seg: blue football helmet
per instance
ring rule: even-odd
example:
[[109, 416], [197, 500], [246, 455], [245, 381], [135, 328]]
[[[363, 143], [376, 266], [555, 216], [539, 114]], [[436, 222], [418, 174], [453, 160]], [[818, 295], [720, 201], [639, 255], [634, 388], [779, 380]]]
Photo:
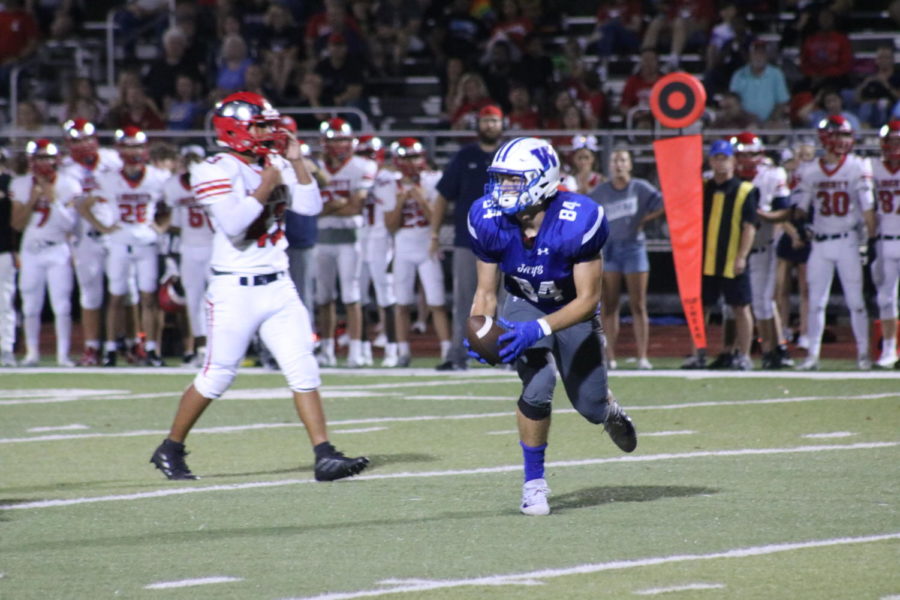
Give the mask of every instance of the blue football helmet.
[[[496, 203], [502, 213], [512, 215], [542, 203], [556, 194], [560, 179], [560, 160], [552, 145], [544, 140], [532, 137], [520, 137], [506, 143], [498, 149], [488, 169], [489, 181], [486, 192]], [[514, 176], [521, 179], [515, 182], [501, 182], [502, 177]]]

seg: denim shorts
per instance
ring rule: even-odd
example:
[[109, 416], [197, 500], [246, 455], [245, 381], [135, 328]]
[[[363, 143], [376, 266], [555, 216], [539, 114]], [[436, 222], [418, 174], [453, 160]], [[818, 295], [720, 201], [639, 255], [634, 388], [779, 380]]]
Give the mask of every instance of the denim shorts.
[[604, 271], [626, 273], [649, 272], [649, 260], [644, 240], [637, 241], [631, 240], [608, 240], [603, 248]]

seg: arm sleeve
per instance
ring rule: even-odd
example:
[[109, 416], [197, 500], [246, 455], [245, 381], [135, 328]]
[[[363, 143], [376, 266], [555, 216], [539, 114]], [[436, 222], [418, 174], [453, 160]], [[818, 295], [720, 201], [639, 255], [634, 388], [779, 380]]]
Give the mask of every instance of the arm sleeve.
[[231, 179], [221, 167], [204, 162], [191, 166], [192, 189], [198, 202], [206, 206], [226, 235], [230, 237], [236, 237], [242, 235], [247, 228], [259, 215], [264, 208], [253, 196], [241, 196], [233, 191]]

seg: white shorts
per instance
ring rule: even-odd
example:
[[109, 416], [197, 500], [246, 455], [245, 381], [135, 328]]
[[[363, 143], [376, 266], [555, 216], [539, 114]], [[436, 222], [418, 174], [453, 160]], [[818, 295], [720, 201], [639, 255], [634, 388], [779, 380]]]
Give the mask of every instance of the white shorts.
[[404, 245], [404, 252], [399, 252], [394, 261], [394, 270], [395, 292], [398, 304], [405, 305], [411, 305], [415, 303], [415, 280], [417, 272], [422, 285], [427, 305], [437, 307], [445, 305], [445, 292], [442, 266], [438, 258], [430, 255], [427, 246], [420, 246], [413, 248]]
[[131, 268], [133, 265], [139, 291], [143, 293], [154, 293], [158, 287], [158, 259], [157, 248], [155, 244], [142, 246], [113, 243], [108, 243], [109, 252], [106, 262], [106, 272], [108, 280], [108, 288], [111, 295], [124, 296], [129, 292], [129, 278], [132, 273]]
[[361, 297], [360, 288], [360, 279], [362, 262], [361, 257], [361, 247], [360, 242], [344, 244], [318, 244], [315, 249], [317, 269], [316, 274], [316, 289], [315, 298], [317, 306], [333, 302], [336, 298], [336, 284], [339, 279], [341, 290], [341, 299], [344, 304], [358, 303]]
[[277, 280], [264, 285], [250, 286], [239, 285], [239, 275], [214, 275], [210, 277], [206, 296], [207, 310], [207, 360], [193, 382], [197, 391], [206, 398], [218, 398], [227, 390], [234, 378], [254, 334], [258, 331], [263, 341], [271, 352], [285, 376], [291, 390], [301, 392], [314, 390], [321, 385], [318, 365], [313, 355], [313, 336], [308, 312], [300, 300], [292, 280], [285, 271]]

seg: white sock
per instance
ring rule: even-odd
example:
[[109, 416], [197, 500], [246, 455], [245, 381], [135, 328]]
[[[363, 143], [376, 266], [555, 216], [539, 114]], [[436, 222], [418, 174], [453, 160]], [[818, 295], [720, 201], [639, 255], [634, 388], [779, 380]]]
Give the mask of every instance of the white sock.
[[86, 340], [84, 343], [85, 348], [93, 349], [99, 351], [101, 347], [101, 344], [99, 340], [94, 339], [92, 340]]
[[407, 357], [411, 355], [410, 346], [409, 342], [398, 342], [397, 345], [399, 356]]
[[115, 341], [106, 341], [104, 344], [104, 351], [107, 352], [113, 352], [117, 351], [117, 345]]
[[882, 342], [882, 356], [891, 356], [896, 354], [896, 339], [892, 339], [884, 338]]
[[450, 340], [441, 340], [440, 343], [441, 359], [446, 360], [452, 345]]
[[57, 346], [57, 356], [58, 360], [67, 359], [70, 350], [71, 338], [71, 327], [72, 321], [71, 314], [55, 315], [55, 328], [57, 339], [56, 348]]
[[348, 357], [352, 359], [359, 359], [362, 355], [362, 344], [361, 340], [357, 340], [351, 339], [349, 345], [349, 350]]
[[28, 358], [37, 358], [39, 355], [39, 341], [41, 321], [41, 315], [39, 313], [32, 315], [24, 315], [23, 325], [26, 349], [26, 354]]
[[145, 343], [145, 350], [148, 352], [157, 350], [157, 345], [155, 341], [151, 340]]
[[335, 350], [335, 343], [334, 338], [321, 338], [321, 349], [324, 354], [330, 357], [334, 356]]

